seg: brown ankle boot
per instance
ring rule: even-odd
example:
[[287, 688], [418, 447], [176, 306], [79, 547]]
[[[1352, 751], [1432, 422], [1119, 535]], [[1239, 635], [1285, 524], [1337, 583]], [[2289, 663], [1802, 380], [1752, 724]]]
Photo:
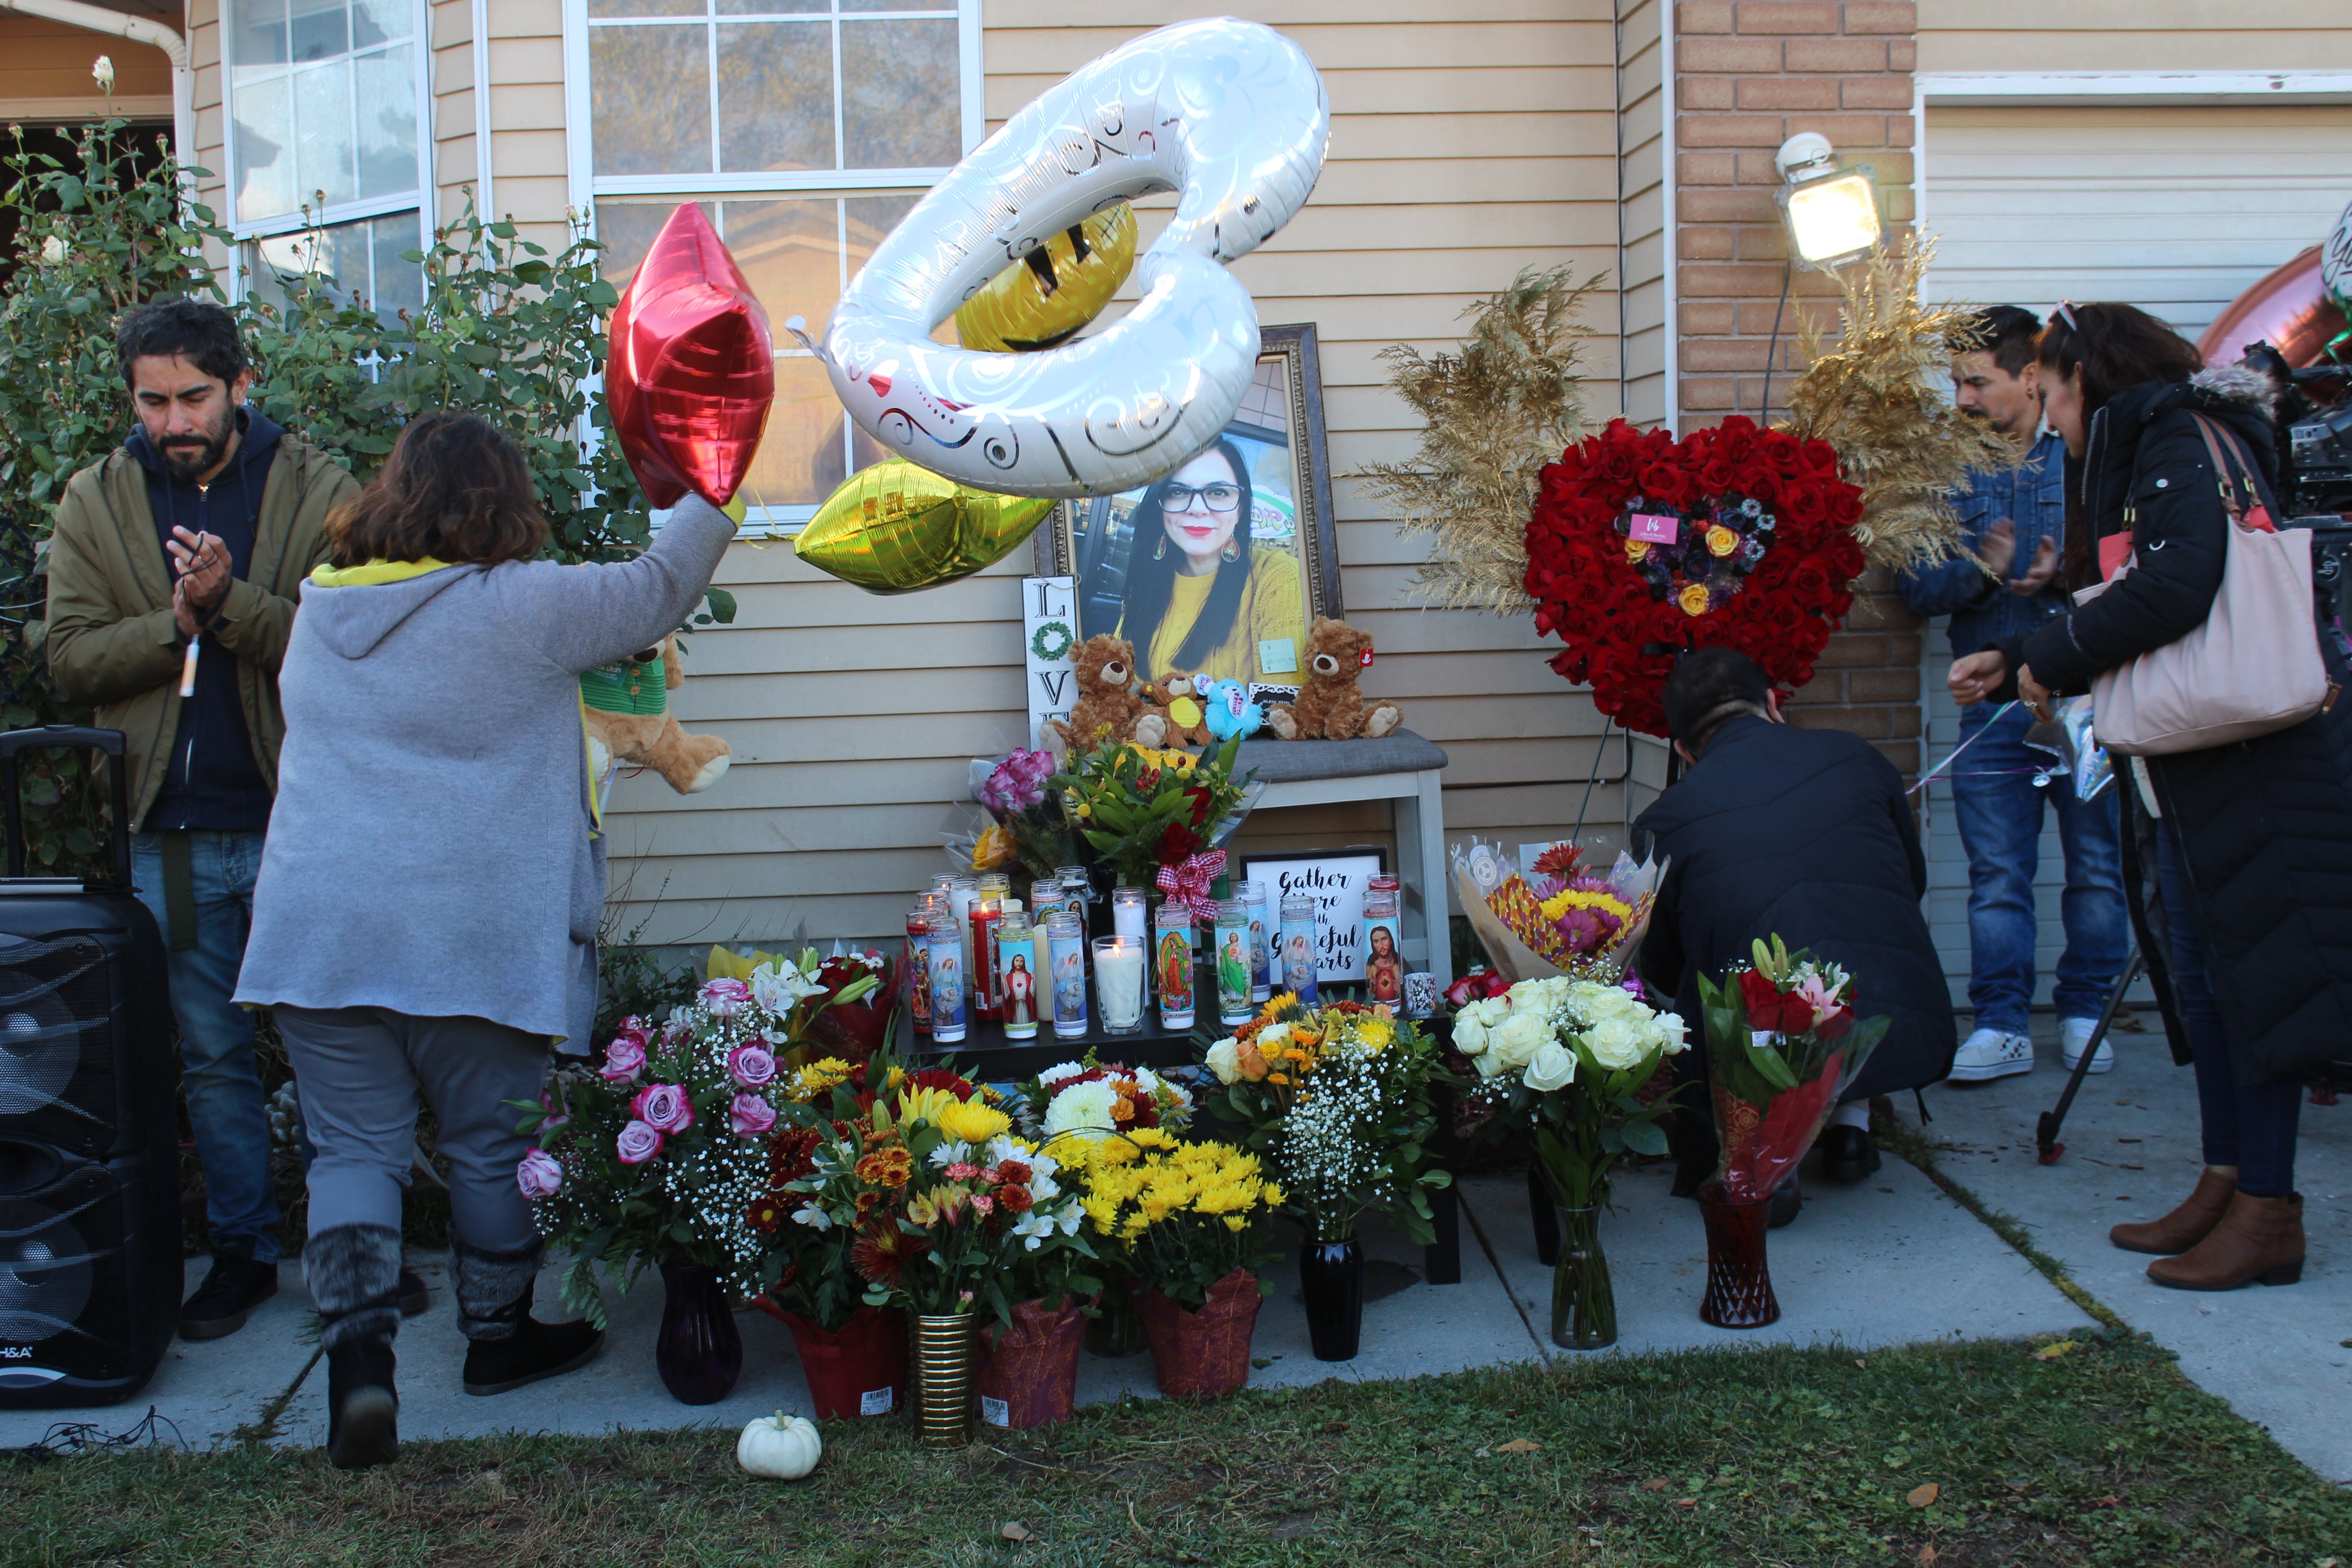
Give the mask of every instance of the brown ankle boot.
[[2237, 1192], [2221, 1223], [2200, 1245], [2177, 1258], [2160, 1258], [2147, 1268], [2148, 1277], [2159, 1285], [2186, 1289], [2227, 1290], [2256, 1279], [2268, 1286], [2298, 1282], [2305, 1255], [2301, 1196], [2261, 1197]]
[[2110, 1228], [2110, 1240], [2116, 1247], [2139, 1253], [2170, 1256], [2183, 1253], [2200, 1243], [2219, 1225], [2237, 1190], [2235, 1178], [2220, 1174], [2209, 1167], [2202, 1171], [2193, 1193], [2170, 1213], [2155, 1221], [2122, 1224]]

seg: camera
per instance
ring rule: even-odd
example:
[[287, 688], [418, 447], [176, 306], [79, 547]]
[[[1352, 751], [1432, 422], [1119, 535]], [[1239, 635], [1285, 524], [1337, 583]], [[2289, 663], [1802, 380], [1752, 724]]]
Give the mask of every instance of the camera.
[[2352, 365], [2326, 363], [2299, 368], [2291, 366], [2280, 352], [2266, 342], [2251, 346], [2240, 364], [2263, 373], [2280, 390], [2274, 415], [2282, 433], [2277, 496], [2282, 518], [2331, 526], [2352, 520]]

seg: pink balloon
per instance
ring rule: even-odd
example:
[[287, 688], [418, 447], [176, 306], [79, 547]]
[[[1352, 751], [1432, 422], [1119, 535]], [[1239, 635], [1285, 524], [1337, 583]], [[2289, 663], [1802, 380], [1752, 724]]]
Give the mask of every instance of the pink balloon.
[[635, 474], [656, 507], [673, 507], [690, 489], [719, 507], [730, 501], [750, 470], [774, 395], [772, 334], [766, 315], [734, 260], [698, 205], [682, 203], [664, 226], [611, 317], [605, 393], [616, 436]]
[[2279, 350], [2291, 366], [2301, 367], [2313, 363], [2326, 345], [2347, 329], [2346, 318], [2327, 295], [2321, 275], [2321, 250], [2315, 247], [2305, 250], [2248, 289], [2210, 325], [2198, 342], [2198, 351], [2210, 364], [2235, 363], [2252, 344], [2265, 341]]

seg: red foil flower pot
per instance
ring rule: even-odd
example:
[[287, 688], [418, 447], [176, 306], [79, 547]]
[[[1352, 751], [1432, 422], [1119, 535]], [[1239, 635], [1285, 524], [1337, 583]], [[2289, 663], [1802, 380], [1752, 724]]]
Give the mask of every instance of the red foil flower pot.
[[1261, 1295], [1255, 1275], [1237, 1268], [1213, 1285], [1202, 1307], [1196, 1311], [1183, 1308], [1158, 1291], [1139, 1292], [1134, 1299], [1151, 1353], [1155, 1381], [1162, 1394], [1173, 1397], [1214, 1397], [1232, 1394], [1246, 1384], [1250, 1372], [1250, 1351]]
[[1703, 1321], [1723, 1329], [1759, 1328], [1776, 1321], [1781, 1313], [1768, 1274], [1767, 1242], [1769, 1196], [1749, 1201], [1732, 1201], [1720, 1183], [1709, 1182], [1697, 1194], [1707, 1241], [1707, 1282], [1700, 1313]]
[[655, 506], [670, 508], [691, 490], [721, 508], [733, 499], [751, 466], [775, 392], [772, 345], [768, 318], [730, 255], [697, 205], [685, 202], [664, 225], [610, 319], [605, 391], [614, 432], [632, 469]]
[[862, 1306], [839, 1331], [827, 1331], [809, 1318], [777, 1308], [763, 1295], [756, 1303], [785, 1324], [792, 1333], [818, 1419], [888, 1414], [904, 1403], [908, 1363], [908, 1327], [903, 1310]]
[[1047, 1310], [1039, 1300], [1014, 1303], [1012, 1327], [983, 1326], [979, 1336], [977, 1384], [983, 1423], [1013, 1429], [1024, 1429], [1065, 1420], [1074, 1409], [1078, 1363], [1087, 1321], [1078, 1302], [1067, 1300], [1059, 1310]]

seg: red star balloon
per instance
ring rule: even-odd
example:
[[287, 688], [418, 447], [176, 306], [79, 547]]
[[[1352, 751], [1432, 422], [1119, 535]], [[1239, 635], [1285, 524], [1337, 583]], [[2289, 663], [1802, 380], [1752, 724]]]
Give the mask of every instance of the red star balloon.
[[772, 338], [767, 317], [737, 265], [698, 205], [680, 204], [663, 227], [612, 315], [604, 389], [615, 432], [631, 468], [655, 506], [672, 507], [690, 489], [721, 508], [732, 500], [751, 465], [775, 391]]

